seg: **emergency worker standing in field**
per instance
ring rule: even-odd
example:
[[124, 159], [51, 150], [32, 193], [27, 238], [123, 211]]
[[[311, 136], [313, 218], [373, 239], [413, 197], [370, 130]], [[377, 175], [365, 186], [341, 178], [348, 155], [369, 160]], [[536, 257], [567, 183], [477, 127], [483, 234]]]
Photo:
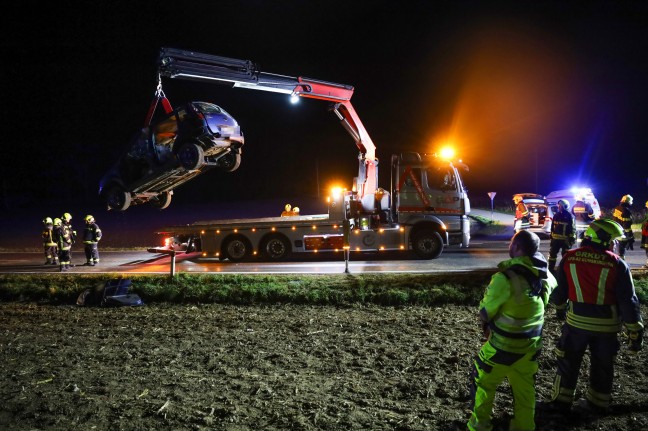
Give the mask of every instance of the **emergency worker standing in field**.
[[645, 249], [647, 261], [643, 268], [648, 268], [648, 200], [645, 205], [646, 210], [644, 218], [642, 221], [641, 230], [642, 235], [641, 242], [641, 248]]
[[52, 265], [58, 265], [59, 261], [58, 256], [58, 250], [57, 243], [55, 242], [53, 230], [54, 230], [53, 221], [50, 217], [46, 217], [43, 221], [44, 228], [42, 232], [43, 244], [44, 251], [46, 259], [45, 265], [51, 264]]
[[551, 295], [550, 301], [556, 305], [569, 304], [561, 336], [556, 345], [557, 367], [551, 401], [540, 405], [543, 410], [565, 413], [571, 409], [581, 365], [585, 351], [590, 350], [589, 388], [584, 398], [578, 401], [578, 409], [585, 413], [605, 413], [611, 403], [615, 360], [620, 345], [617, 336], [624, 324], [628, 333], [630, 353], [637, 353], [643, 346], [643, 326], [638, 299], [636, 295], [630, 270], [625, 261], [611, 251], [615, 240], [623, 236], [623, 230], [619, 224], [611, 220], [600, 219], [593, 222], [586, 232], [581, 247], [567, 252], [560, 264], [558, 272], [558, 286]]
[[60, 270], [62, 272], [69, 270], [70, 266], [70, 250], [73, 243], [72, 236], [69, 227], [63, 225], [62, 220], [57, 217], [54, 221], [54, 227], [53, 236], [58, 247]]
[[538, 368], [537, 358], [540, 348], [545, 309], [549, 296], [556, 285], [556, 280], [548, 270], [547, 260], [538, 251], [540, 240], [536, 234], [528, 231], [522, 231], [514, 235], [509, 248], [510, 260], [503, 261], [498, 266], [499, 271], [492, 277], [481, 302], [479, 313], [483, 330], [488, 339], [481, 349], [473, 365], [471, 388], [473, 407], [467, 427], [473, 431], [492, 430], [492, 410], [497, 388], [504, 379], [508, 379], [514, 398], [514, 413], [509, 430], [535, 430], [535, 378]]
[[588, 226], [595, 220], [594, 212], [592, 207], [589, 203], [585, 202], [583, 196], [576, 196], [576, 202], [572, 208], [572, 213], [575, 219], [576, 235], [577, 239], [582, 238], [583, 233], [587, 230]]
[[548, 263], [550, 272], [554, 272], [559, 250], [562, 257], [572, 247], [576, 240], [575, 220], [573, 215], [569, 211], [569, 202], [564, 199], [560, 199], [557, 204], [558, 208], [558, 212], [553, 217], [551, 228], [551, 234]]
[[528, 208], [524, 202], [522, 196], [518, 195], [514, 195], [513, 199], [515, 206], [515, 211], [514, 230], [516, 233], [530, 228], [530, 214]]
[[630, 208], [633, 203], [633, 199], [631, 195], [624, 195], [621, 199], [620, 204], [614, 209], [613, 216], [614, 221], [621, 225], [624, 235], [619, 240], [619, 256], [623, 259], [625, 259], [626, 248], [627, 249], [633, 250], [634, 238], [632, 230], [632, 214]]
[[84, 248], [86, 259], [86, 265], [95, 266], [99, 261], [98, 243], [102, 236], [102, 232], [96, 223], [94, 217], [88, 214], [85, 218], [86, 225], [84, 229], [83, 236]]

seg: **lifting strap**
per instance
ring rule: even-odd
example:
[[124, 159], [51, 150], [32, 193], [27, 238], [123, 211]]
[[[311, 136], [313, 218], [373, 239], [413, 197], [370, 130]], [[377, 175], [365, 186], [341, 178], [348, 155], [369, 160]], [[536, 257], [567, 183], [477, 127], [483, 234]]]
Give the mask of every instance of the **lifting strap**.
[[158, 83], [155, 94], [148, 111], [145, 121], [144, 128], [149, 127], [156, 108], [160, 100], [162, 101], [162, 105], [164, 109], [166, 114], [170, 114], [173, 110], [172, 106], [162, 90], [162, 84], [160, 75], [158, 75]]

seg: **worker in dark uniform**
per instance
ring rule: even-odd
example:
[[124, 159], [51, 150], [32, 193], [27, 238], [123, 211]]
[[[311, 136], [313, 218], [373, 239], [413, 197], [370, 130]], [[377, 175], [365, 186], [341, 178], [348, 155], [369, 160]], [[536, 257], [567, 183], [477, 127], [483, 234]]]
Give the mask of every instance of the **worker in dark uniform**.
[[72, 217], [71, 214], [66, 212], [62, 215], [61, 219], [62, 223], [62, 227], [69, 235], [71, 240], [71, 244], [68, 250], [68, 259], [69, 263], [68, 267], [73, 266], [71, 263], [71, 251], [72, 245], [74, 245], [76, 241], [77, 232], [73, 228], [71, 224]]
[[576, 202], [572, 208], [572, 213], [575, 219], [576, 235], [577, 239], [582, 239], [583, 234], [587, 229], [590, 224], [595, 220], [594, 212], [592, 207], [589, 203], [585, 202], [583, 196], [576, 196]]
[[624, 234], [618, 241], [619, 247], [619, 256], [624, 260], [627, 249], [633, 250], [634, 236], [632, 230], [632, 214], [630, 208], [633, 203], [633, 199], [631, 195], [624, 195], [621, 199], [620, 204], [613, 210], [613, 220], [620, 224], [623, 230]]
[[86, 265], [95, 266], [99, 261], [98, 243], [102, 236], [102, 232], [96, 223], [94, 217], [88, 214], [85, 218], [86, 225], [84, 229], [83, 236], [84, 248], [86, 259]]
[[530, 213], [526, 205], [523, 200], [522, 196], [518, 195], [514, 195], [513, 199], [515, 206], [515, 211], [514, 230], [516, 233], [520, 231], [530, 229]]
[[513, 237], [509, 249], [511, 259], [501, 262], [498, 266], [499, 272], [493, 275], [480, 304], [479, 314], [484, 334], [488, 338], [473, 363], [471, 390], [473, 406], [467, 428], [472, 431], [492, 430], [492, 410], [498, 386], [507, 378], [512, 389], [514, 400], [514, 413], [509, 430], [535, 430], [534, 418], [536, 401], [535, 378], [538, 368], [537, 356], [541, 347], [545, 308], [552, 290], [556, 287], [556, 280], [547, 269], [547, 262], [542, 254], [538, 252], [540, 240], [536, 234], [522, 230]]
[[60, 272], [68, 271], [70, 268], [70, 250], [73, 243], [71, 231], [70, 227], [63, 224], [61, 219], [55, 217], [54, 222], [54, 227], [53, 236], [58, 247], [59, 255]]
[[575, 222], [574, 217], [569, 211], [569, 202], [565, 199], [560, 199], [557, 204], [558, 212], [554, 215], [551, 226], [550, 242], [548, 263], [550, 272], [554, 272], [559, 250], [562, 257], [572, 247], [576, 240]]
[[54, 239], [53, 228], [54, 230], [53, 221], [50, 217], [46, 217], [43, 221], [44, 227], [42, 233], [44, 253], [46, 258], [45, 265], [57, 265], [59, 264], [57, 243]]
[[646, 210], [644, 218], [642, 221], [641, 230], [642, 228], [641, 248], [645, 249], [647, 261], [643, 268], [648, 268], [648, 200], [645, 205]]
[[642, 347], [644, 329], [640, 312], [640, 304], [635, 292], [632, 276], [629, 268], [625, 261], [611, 251], [615, 240], [625, 234], [619, 224], [611, 220], [600, 219], [593, 222], [586, 231], [581, 247], [567, 252], [560, 264], [557, 275], [558, 285], [549, 299], [553, 303], [559, 305], [570, 302], [561, 336], [556, 346], [557, 360], [557, 369], [551, 401], [538, 406], [543, 410], [565, 413], [571, 409], [584, 352], [589, 348], [590, 354], [589, 387], [584, 398], [578, 401], [578, 409], [585, 413], [605, 413], [612, 400], [614, 362], [620, 346], [617, 336], [624, 324], [628, 333], [630, 353], [637, 353]]

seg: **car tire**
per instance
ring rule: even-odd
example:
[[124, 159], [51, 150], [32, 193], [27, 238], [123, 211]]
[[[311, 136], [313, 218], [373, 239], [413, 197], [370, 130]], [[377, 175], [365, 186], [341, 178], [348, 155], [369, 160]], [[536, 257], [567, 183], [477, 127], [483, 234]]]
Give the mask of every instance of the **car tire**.
[[168, 208], [172, 200], [173, 193], [168, 191], [159, 194], [148, 201], [154, 207], [161, 210]]
[[440, 256], [443, 250], [443, 241], [439, 233], [431, 229], [422, 229], [414, 232], [411, 239], [413, 252], [421, 259], [434, 259]]
[[130, 193], [125, 190], [119, 186], [114, 186], [110, 188], [106, 196], [106, 201], [109, 208], [113, 210], [123, 211], [127, 209], [131, 204], [131, 198]]
[[273, 234], [262, 241], [261, 250], [265, 258], [271, 261], [283, 261], [290, 255], [291, 251], [290, 243], [286, 237], [280, 234]]
[[233, 172], [239, 168], [241, 163], [241, 154], [239, 153], [230, 152], [225, 155], [218, 160], [218, 167], [222, 169], [225, 172]]
[[205, 163], [204, 158], [204, 153], [203, 149], [200, 145], [193, 143], [186, 143], [181, 146], [178, 152], [177, 156], [179, 160], [182, 167], [187, 170], [194, 170], [198, 169]]

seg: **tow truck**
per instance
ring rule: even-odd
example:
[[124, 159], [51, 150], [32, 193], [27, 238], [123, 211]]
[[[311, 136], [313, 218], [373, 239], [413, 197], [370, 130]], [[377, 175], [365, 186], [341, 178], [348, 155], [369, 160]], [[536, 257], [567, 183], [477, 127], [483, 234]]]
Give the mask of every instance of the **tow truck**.
[[445, 159], [435, 154], [404, 153], [391, 155], [391, 184], [388, 191], [378, 186], [378, 163], [375, 146], [351, 103], [354, 87], [305, 77], [293, 77], [262, 72], [255, 62], [171, 48], [161, 48], [158, 66], [159, 76], [223, 84], [238, 88], [274, 92], [298, 97], [322, 100], [332, 104], [331, 108], [358, 148], [358, 173], [350, 190], [337, 188], [328, 196], [328, 214], [200, 221], [190, 224], [163, 227], [156, 232], [166, 237], [165, 247], [148, 249], [152, 252], [179, 251], [201, 251], [203, 256], [236, 262], [259, 256], [271, 261], [286, 260], [291, 254], [333, 251], [353, 251], [412, 250], [421, 259], [434, 259], [441, 255], [445, 245], [470, 246], [470, 202], [458, 168], [467, 168], [462, 163]]

